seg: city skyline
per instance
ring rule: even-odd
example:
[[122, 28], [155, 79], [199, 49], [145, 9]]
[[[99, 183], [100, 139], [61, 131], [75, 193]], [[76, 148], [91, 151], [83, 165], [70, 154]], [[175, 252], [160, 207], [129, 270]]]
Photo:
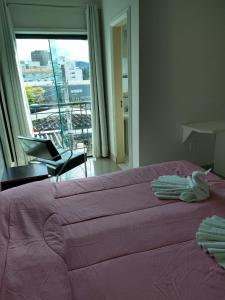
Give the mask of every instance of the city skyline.
[[[56, 40], [58, 55], [61, 56], [65, 56], [70, 59], [77, 61], [80, 61], [89, 62], [89, 56], [88, 43], [87, 41], [79, 40]], [[50, 52], [48, 40], [46, 39], [17, 39], [17, 46], [18, 56], [20, 61], [31, 61], [31, 52], [37, 50], [46, 50]]]

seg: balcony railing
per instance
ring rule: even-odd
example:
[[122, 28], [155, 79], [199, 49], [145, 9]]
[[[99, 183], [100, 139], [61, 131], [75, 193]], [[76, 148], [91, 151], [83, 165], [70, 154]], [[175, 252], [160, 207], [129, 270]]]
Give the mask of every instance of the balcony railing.
[[59, 148], [66, 148], [71, 146], [75, 149], [83, 146], [87, 147], [87, 151], [88, 155], [92, 155], [92, 137], [91, 114], [91, 101], [74, 101], [76, 102], [62, 103], [38, 104], [34, 104], [30, 105], [31, 116], [33, 127], [34, 134], [36, 137], [45, 138], [51, 139], [55, 145]]

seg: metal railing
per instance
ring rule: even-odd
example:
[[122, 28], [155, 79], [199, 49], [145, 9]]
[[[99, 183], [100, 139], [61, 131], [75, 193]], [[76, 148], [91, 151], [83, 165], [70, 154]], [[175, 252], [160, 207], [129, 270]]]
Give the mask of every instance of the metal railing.
[[31, 104], [30, 108], [34, 134], [36, 137], [45, 138], [51, 139], [55, 145], [59, 148], [66, 148], [71, 146], [75, 149], [81, 147], [85, 145], [88, 155], [92, 155], [92, 136], [91, 113], [91, 101], [74, 101], [76, 102], [60, 103]]

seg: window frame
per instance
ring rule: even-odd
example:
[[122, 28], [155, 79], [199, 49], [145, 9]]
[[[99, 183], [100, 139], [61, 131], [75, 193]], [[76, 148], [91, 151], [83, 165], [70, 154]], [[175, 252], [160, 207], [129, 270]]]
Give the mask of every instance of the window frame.
[[16, 33], [15, 35], [17, 40], [18, 39], [50, 39], [67, 40], [88, 40], [88, 38], [87, 34], [71, 34], [59, 33], [55, 34], [43, 33]]

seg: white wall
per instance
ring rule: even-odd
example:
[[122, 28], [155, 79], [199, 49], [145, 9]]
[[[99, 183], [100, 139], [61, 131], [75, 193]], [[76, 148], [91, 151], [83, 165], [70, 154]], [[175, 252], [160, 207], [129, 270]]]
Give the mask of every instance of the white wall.
[[44, 32], [42, 31], [54, 32], [58, 31], [61, 32], [65, 31], [66, 32], [74, 31], [74, 28], [77, 32], [81, 31], [82, 32], [86, 30], [86, 24], [85, 9], [87, 3], [96, 3], [101, 5], [101, 0], [66, 0], [62, 1], [58, 0], [30, 0], [26, 1], [20, 0], [7, 0], [8, 5], [12, 18], [13, 23], [16, 30], [23, 31], [37, 31]]
[[114, 131], [115, 121], [113, 104], [112, 89], [112, 60], [111, 37], [110, 24], [118, 17], [124, 13], [124, 11], [130, 7], [131, 11], [131, 49], [132, 71], [131, 69], [132, 77], [132, 140], [132, 146], [133, 150], [132, 159], [132, 165], [135, 167], [139, 165], [139, 0], [102, 0], [103, 16], [104, 37], [105, 47], [105, 61], [106, 65], [107, 85], [107, 103], [109, 123], [109, 132], [110, 148], [112, 156], [115, 156], [116, 149], [115, 148], [115, 129]]
[[141, 165], [158, 162], [181, 159], [187, 159], [200, 164], [206, 164], [213, 161], [214, 137], [209, 135], [202, 135], [194, 134], [186, 144], [182, 144], [181, 140], [182, 136], [181, 124], [192, 122], [225, 119], [225, 1], [201, 0], [142, 0], [140, 4], [140, 161]]

